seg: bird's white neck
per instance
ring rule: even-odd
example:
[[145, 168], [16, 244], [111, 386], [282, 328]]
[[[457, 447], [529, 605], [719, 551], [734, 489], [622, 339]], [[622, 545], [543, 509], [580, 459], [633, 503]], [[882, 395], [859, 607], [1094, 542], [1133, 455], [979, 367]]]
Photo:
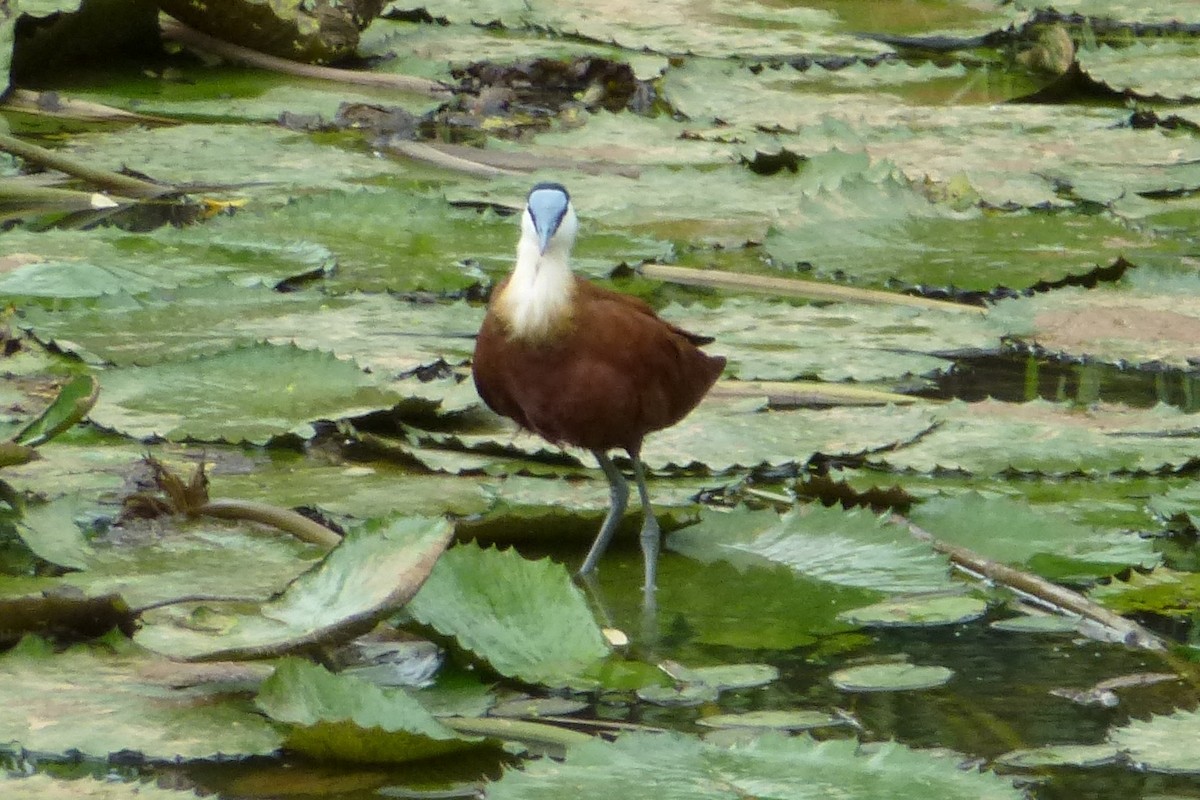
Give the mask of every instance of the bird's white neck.
[[507, 285], [498, 299], [498, 311], [506, 325], [511, 338], [533, 341], [545, 339], [569, 324], [574, 290], [574, 281], [569, 265], [565, 248], [550, 247], [545, 253], [539, 253], [538, 245], [523, 238], [520, 242], [516, 264]]

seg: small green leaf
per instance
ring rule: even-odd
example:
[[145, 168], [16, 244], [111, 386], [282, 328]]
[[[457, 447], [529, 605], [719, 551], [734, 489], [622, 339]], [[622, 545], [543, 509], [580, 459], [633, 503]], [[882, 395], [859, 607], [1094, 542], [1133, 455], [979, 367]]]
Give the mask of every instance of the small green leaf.
[[460, 646], [501, 674], [527, 682], [561, 686], [588, 683], [581, 675], [608, 654], [608, 648], [584, 598], [561, 565], [547, 559], [528, 561], [512, 550], [483, 549], [466, 543], [449, 550], [439, 561], [425, 586], [405, 609], [418, 622], [455, 639]]
[[851, 692], [881, 692], [918, 690], [936, 688], [946, 684], [954, 674], [953, 670], [939, 666], [926, 666], [903, 663], [889, 663], [852, 667], [836, 671], [830, 677], [831, 682], [840, 690]]
[[272, 719], [292, 726], [287, 739], [287, 747], [314, 758], [367, 763], [395, 763], [434, 757], [472, 746], [480, 740], [460, 736], [436, 720], [417, 700], [401, 688], [383, 688], [359, 678], [332, 674], [322, 667], [296, 658], [289, 658], [280, 663], [271, 677], [264, 681], [256, 701], [257, 706]]
[[99, 390], [99, 384], [93, 376], [85, 375], [74, 378], [61, 388], [51, 405], [17, 434], [13, 439], [19, 444], [31, 447], [36, 447], [43, 444], [82, 420], [95, 404]]
[[775, 709], [731, 714], [717, 714], [697, 719], [699, 725], [716, 728], [760, 728], [787, 731], [800, 731], [846, 724], [843, 720], [833, 715], [818, 711]]
[[1009, 768], [1039, 770], [1049, 767], [1076, 767], [1087, 768], [1115, 764], [1121, 757], [1120, 749], [1112, 744], [1098, 744], [1094, 745], [1048, 745], [1040, 747], [1010, 751], [996, 758], [996, 763]]
[[979, 598], [961, 595], [955, 596], [935, 595], [931, 596], [901, 596], [868, 606], [842, 612], [840, 617], [853, 624], [871, 627], [919, 627], [962, 624], [982, 617], [987, 611], [987, 602]]

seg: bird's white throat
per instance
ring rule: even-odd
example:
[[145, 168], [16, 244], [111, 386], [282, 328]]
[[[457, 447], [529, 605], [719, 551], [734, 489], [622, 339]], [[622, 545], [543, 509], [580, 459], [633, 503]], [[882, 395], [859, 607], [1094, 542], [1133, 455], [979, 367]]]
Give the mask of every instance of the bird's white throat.
[[567, 260], [567, 253], [550, 248], [546, 253], [539, 253], [536, 242], [527, 247], [524, 238], [518, 250], [517, 263], [506, 287], [498, 299], [500, 316], [505, 321], [510, 337], [526, 340], [544, 339], [569, 322], [574, 289], [574, 281]]
[[516, 264], [507, 285], [499, 297], [497, 311], [506, 324], [509, 337], [530, 341], [545, 339], [569, 325], [575, 284], [569, 265], [570, 252], [576, 235], [577, 222], [573, 209], [568, 205], [560, 224], [543, 252], [540, 245], [538, 234], [529, 210], [523, 214], [521, 238], [518, 243]]

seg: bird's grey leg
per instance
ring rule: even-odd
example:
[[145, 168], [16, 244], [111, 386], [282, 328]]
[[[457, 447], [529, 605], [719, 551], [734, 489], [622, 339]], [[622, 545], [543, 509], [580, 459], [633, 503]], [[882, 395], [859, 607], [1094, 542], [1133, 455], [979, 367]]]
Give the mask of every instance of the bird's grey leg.
[[578, 574], [584, 577], [594, 571], [599, 559], [607, 547], [623, 517], [627, 507], [629, 491], [627, 482], [617, 467], [604, 451], [593, 450], [593, 452], [610, 485], [610, 507], [599, 532]]
[[660, 548], [661, 532], [653, 511], [646, 482], [644, 468], [639, 455], [631, 454], [635, 479], [644, 515], [644, 520], [640, 535], [641, 548], [643, 553], [645, 574], [644, 589], [648, 601], [651, 599], [656, 588], [657, 561]]

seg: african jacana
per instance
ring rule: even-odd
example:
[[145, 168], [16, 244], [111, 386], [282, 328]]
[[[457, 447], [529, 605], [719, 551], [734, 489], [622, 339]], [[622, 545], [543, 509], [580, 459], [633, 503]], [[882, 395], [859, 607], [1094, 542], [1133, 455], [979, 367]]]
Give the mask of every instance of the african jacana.
[[713, 339], [692, 334], [660, 319], [649, 305], [638, 299], [602, 288], [571, 274], [569, 258], [579, 225], [566, 188], [556, 183], [539, 183], [530, 190], [522, 217], [522, 233], [512, 274], [495, 289], [473, 353], [473, 378], [480, 396], [491, 409], [555, 444], [566, 443], [591, 450], [610, 484], [610, 509], [578, 574], [587, 575], [595, 569], [626, 509], [629, 492], [626, 481], [607, 453], [618, 448], [629, 453], [644, 515], [640, 538], [645, 564], [646, 591], [654, 590], [661, 533], [651, 506], [640, 453], [645, 434], [676, 424], [698, 404], [724, 369], [726, 358], [706, 354], [697, 348]]

